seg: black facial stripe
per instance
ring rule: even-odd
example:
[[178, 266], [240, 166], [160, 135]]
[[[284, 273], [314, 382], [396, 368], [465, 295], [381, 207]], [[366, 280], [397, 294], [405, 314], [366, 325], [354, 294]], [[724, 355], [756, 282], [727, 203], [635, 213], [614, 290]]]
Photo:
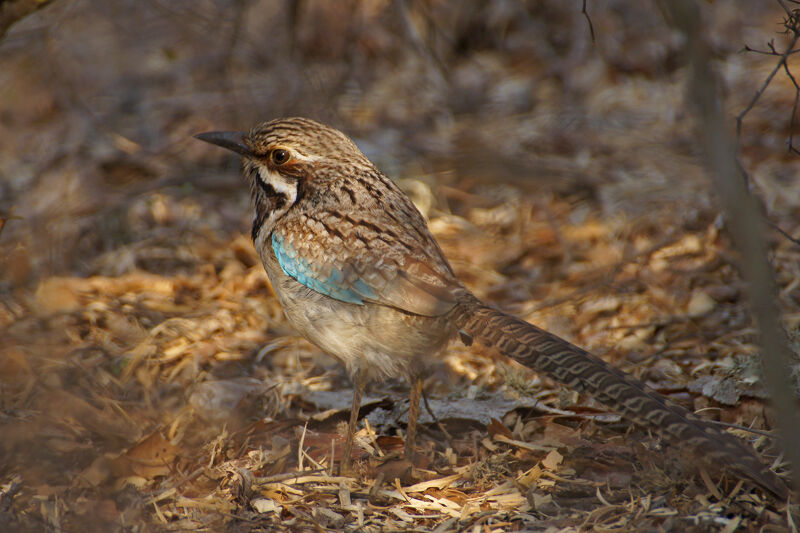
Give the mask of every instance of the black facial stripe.
[[279, 192], [269, 183], [263, 181], [257, 172], [254, 181], [258, 188], [254, 190], [254, 201], [256, 214], [253, 221], [253, 225], [251, 231], [251, 236], [254, 242], [261, 228], [266, 222], [272, 212], [282, 209], [286, 204], [288, 200], [288, 195]]
[[266, 183], [259, 179], [257, 182], [260, 187], [266, 196], [266, 200], [270, 205], [270, 211], [283, 208], [289, 198], [283, 193], [279, 193], [270, 183]]
[[254, 218], [252, 227], [251, 232], [251, 239], [255, 242], [259, 231], [266, 219], [269, 213], [266, 209], [260, 209], [256, 211], [256, 215]]

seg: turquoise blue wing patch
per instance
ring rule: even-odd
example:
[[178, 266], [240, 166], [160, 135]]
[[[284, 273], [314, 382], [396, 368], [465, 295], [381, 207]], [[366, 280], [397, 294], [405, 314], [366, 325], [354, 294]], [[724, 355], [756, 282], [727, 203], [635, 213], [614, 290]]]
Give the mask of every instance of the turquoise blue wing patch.
[[324, 272], [323, 265], [318, 265], [317, 267], [298, 255], [291, 247], [287, 245], [279, 234], [273, 232], [271, 241], [278, 262], [284, 273], [310, 289], [338, 300], [349, 303], [363, 305], [365, 299], [376, 299], [375, 293], [369, 285], [359, 278], [354, 282], [347, 283], [344, 278], [343, 272], [336, 268], [331, 268], [329, 272]]

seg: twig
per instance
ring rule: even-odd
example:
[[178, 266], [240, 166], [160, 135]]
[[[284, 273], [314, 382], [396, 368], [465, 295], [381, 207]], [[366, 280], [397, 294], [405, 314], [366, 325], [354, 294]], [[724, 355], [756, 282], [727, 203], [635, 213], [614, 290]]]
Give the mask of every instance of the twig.
[[767, 219], [766, 221], [768, 225], [769, 225], [774, 229], [780, 233], [791, 242], [799, 246], [800, 246], [800, 240], [793, 237], [787, 232], [781, 228], [775, 223]]
[[4, 38], [9, 29], [17, 22], [38, 10], [44, 8], [54, 0], [10, 0], [6, 2], [0, 1], [0, 42]]
[[[774, 432], [761, 430], [745, 426], [738, 424], [729, 423], [721, 421], [711, 420], [706, 421], [717, 426], [727, 428], [740, 430], [766, 437], [770, 439], [777, 439], [778, 437]], [[700, 411], [695, 411], [696, 414]]]
[[[736, 118], [736, 138], [738, 143], [744, 118], [755, 105], [771, 82], [775, 75], [781, 67], [784, 67], [794, 83], [794, 79], [789, 72], [786, 63], [788, 57], [793, 53], [800, 51], [793, 48], [800, 38], [797, 16], [787, 8], [781, 0], [777, 0], [787, 13], [787, 19], [783, 22], [788, 31], [792, 31], [794, 36], [785, 51], [781, 54], [778, 62], [742, 112]], [[745, 51], [750, 51], [770, 55], [779, 55], [771, 41], [768, 45], [770, 52], [758, 51], [745, 46]], [[794, 112], [796, 108], [798, 99], [798, 93], [796, 92], [795, 101], [792, 117], [792, 125], [794, 125]], [[796, 91], [798, 89], [797, 83], [795, 82]]]
[[255, 480], [260, 485], [279, 482], [311, 475], [318, 473], [325, 472], [325, 469], [316, 469], [314, 470], [300, 470], [263, 477], [256, 477]]
[[424, 39], [416, 25], [406, 2], [402, 1], [397, 4], [406, 32], [406, 34], [412, 45], [418, 52], [422, 56], [428, 59], [429, 63], [433, 65], [444, 81], [449, 81], [450, 75], [448, 68], [435, 51]]
[[[365, 417], [364, 420], [365, 428], [367, 429], [367, 433], [373, 446], [376, 450], [379, 457], [383, 457], [385, 455], [378, 443], [375, 435], [375, 431], [371, 427], [368, 418]], [[423, 399], [424, 397], [424, 390], [423, 392]]]
[[581, 13], [583, 14], [588, 24], [590, 32], [592, 45], [596, 45], [595, 33], [591, 19], [586, 8], [586, 0], [583, 0]]
[[[796, 154], [800, 154], [800, 151], [793, 147], [793, 142], [796, 120], [797, 115], [798, 101], [800, 98], [800, 87], [789, 69], [788, 64], [784, 59], [783, 63], [783, 67], [788, 77], [794, 86], [795, 92], [790, 122], [790, 131], [789, 135], [788, 148], [790, 152], [794, 152]], [[800, 32], [795, 35], [795, 41], [800, 36]]]
[[304, 441], [306, 434], [308, 423], [304, 425], [303, 431], [298, 444], [298, 470], [303, 470], [303, 462], [304, 454], [303, 447]]
[[[745, 46], [745, 51], [774, 56], [780, 56], [780, 59], [743, 111], [736, 117], [737, 132], [736, 136], [738, 145], [744, 117], [755, 105], [778, 71], [782, 67], [795, 88], [795, 92], [790, 121], [790, 130], [788, 142], [788, 150], [792, 153], [800, 155], [800, 151], [794, 145], [794, 136], [797, 120], [797, 112], [800, 105], [800, 86], [789, 68], [787, 59], [791, 55], [800, 51], [794, 48], [800, 37], [800, 9], [790, 10], [783, 0], [777, 0], [786, 13], [786, 18], [783, 22], [785, 33], [792, 33], [794, 37], [786, 49], [782, 54], [776, 51], [773, 41], [767, 43], [768, 51], [758, 50]], [[800, 245], [800, 241], [796, 240], [767, 218], [767, 223], [788, 239], [795, 244]], [[794, 4], [798, 4], [797, 0], [792, 0]], [[743, 173], [746, 180], [748, 177]]]
[[[754, 95], [746, 107], [736, 118], [736, 133], [737, 145], [739, 142], [744, 117], [755, 105], [778, 71], [782, 67], [795, 88], [795, 92], [791, 114], [788, 147], [789, 152], [800, 155], [800, 151], [794, 145], [794, 138], [797, 121], [797, 113], [800, 102], [800, 86], [789, 68], [787, 59], [791, 55], [800, 51], [794, 48], [800, 38], [800, 10], [790, 10], [783, 0], [777, 0], [786, 13], [786, 18], [783, 22], [786, 33], [793, 33], [793, 38], [783, 53], [778, 53], [772, 40], [766, 44], [770, 51], [757, 50], [745, 45], [745, 51], [774, 56], [780, 56], [779, 61], [764, 81], [761, 87]], [[800, 245], [800, 241], [796, 240], [776, 224], [764, 217], [768, 224], [796, 245]], [[747, 174], [742, 172], [743, 177], [747, 180]], [[799, 3], [793, 0], [793, 4]]]
[[426, 392], [423, 387], [422, 394], [422, 398], [426, 409], [429, 415], [433, 420], [437, 426], [444, 434], [448, 444], [453, 449], [452, 441], [452, 437], [430, 407]]
[[22, 220], [22, 217], [16, 216], [14, 214], [14, 208], [13, 206], [7, 216], [0, 216], [0, 236], [2, 236], [3, 231], [7, 223], [12, 220]]

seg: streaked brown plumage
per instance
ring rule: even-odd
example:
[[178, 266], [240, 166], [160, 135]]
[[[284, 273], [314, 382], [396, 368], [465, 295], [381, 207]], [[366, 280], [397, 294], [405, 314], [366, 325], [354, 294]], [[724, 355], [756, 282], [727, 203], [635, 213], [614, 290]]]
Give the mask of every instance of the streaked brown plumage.
[[306, 118], [289, 118], [263, 123], [248, 133], [215, 131], [197, 137], [242, 154], [255, 208], [253, 238], [273, 286], [291, 323], [301, 334], [347, 366], [354, 379], [355, 391], [343, 466], [347, 469], [364, 380], [405, 374], [413, 385], [405, 455], [412, 458], [421, 375], [457, 333], [497, 349], [504, 355], [600, 401], [632, 421], [693, 452], [713, 466], [733, 471], [782, 499], [789, 494], [784, 483], [737, 438], [704, 421], [627, 374], [562, 339], [479, 301], [456, 277], [422, 217], [409, 199], [358, 150], [354, 143], [341, 132]]

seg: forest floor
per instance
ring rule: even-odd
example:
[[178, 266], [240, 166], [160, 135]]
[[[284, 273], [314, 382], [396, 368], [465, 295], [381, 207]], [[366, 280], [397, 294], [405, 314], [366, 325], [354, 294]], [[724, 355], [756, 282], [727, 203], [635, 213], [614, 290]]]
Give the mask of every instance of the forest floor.
[[[190, 138], [194, 132], [252, 126], [249, 109], [210, 89], [220, 63], [200, 61], [204, 45], [192, 23], [176, 23], [158, 2], [109, 8], [87, 0], [70, 9], [58, 2], [10, 33], [0, 50], [8, 68], [1, 74], [0, 136], [0, 417], [0, 529], [24, 531], [517, 531], [797, 531], [786, 505], [721, 471], [699, 469], [690, 455], [643, 432], [590, 399], [495, 357], [490, 350], [454, 342], [423, 384], [434, 416], [423, 409], [414, 465], [401, 460], [409, 388], [402, 380], [370, 384], [361, 407], [354, 476], [337, 476], [352, 391], [345, 370], [288, 325], [249, 237], [250, 201], [235, 159]], [[601, 62], [587, 43], [559, 56], [575, 73], [526, 59], [519, 51], [481, 49], [464, 62], [443, 61], [469, 112], [450, 109], [447, 120], [413, 122], [414, 106], [438, 106], [448, 93], [440, 80], [416, 88], [412, 76], [431, 58], [403, 59], [360, 85], [359, 94], [337, 85], [334, 116], [290, 102], [281, 109], [329, 120], [346, 131], [414, 199], [461, 280], [481, 298], [586, 348], [706, 418], [742, 426], [732, 430], [782, 474], [786, 469], [770, 435], [776, 426], [760, 376], [756, 331], [731, 245], [683, 105], [685, 75], [679, 70], [646, 70], [671, 52], [630, 44], [650, 32], [646, 16], [622, 50], [607, 42]], [[746, 121], [740, 142], [742, 161], [769, 222], [795, 238], [800, 236], [800, 159], [785, 149], [795, 89], [780, 75]], [[736, 35], [717, 49], [733, 115], [742, 110], [778, 59], [739, 52], [743, 43], [760, 44], [774, 36], [779, 9], [732, 12], [716, 1], [709, 16], [719, 34]], [[773, 230], [767, 237], [783, 318], [796, 355], [800, 349], [800, 245]], [[241, 61], [222, 70], [245, 103], [270, 91], [246, 85], [264, 76]], [[163, 40], [159, 57], [148, 56], [119, 23], [126, 16]], [[592, 19], [601, 45], [625, 16], [598, 8]], [[550, 7], [574, 32], [586, 32], [585, 19], [570, 8]], [[236, 35], [247, 44], [259, 34], [240, 20]], [[387, 46], [385, 35], [372, 29], [367, 46]], [[329, 80], [317, 62], [309, 86]], [[212, 25], [214, 14], [198, 9], [198, 24]], [[486, 100], [470, 101], [475, 78]], [[176, 34], [158, 29], [173, 20]]]

